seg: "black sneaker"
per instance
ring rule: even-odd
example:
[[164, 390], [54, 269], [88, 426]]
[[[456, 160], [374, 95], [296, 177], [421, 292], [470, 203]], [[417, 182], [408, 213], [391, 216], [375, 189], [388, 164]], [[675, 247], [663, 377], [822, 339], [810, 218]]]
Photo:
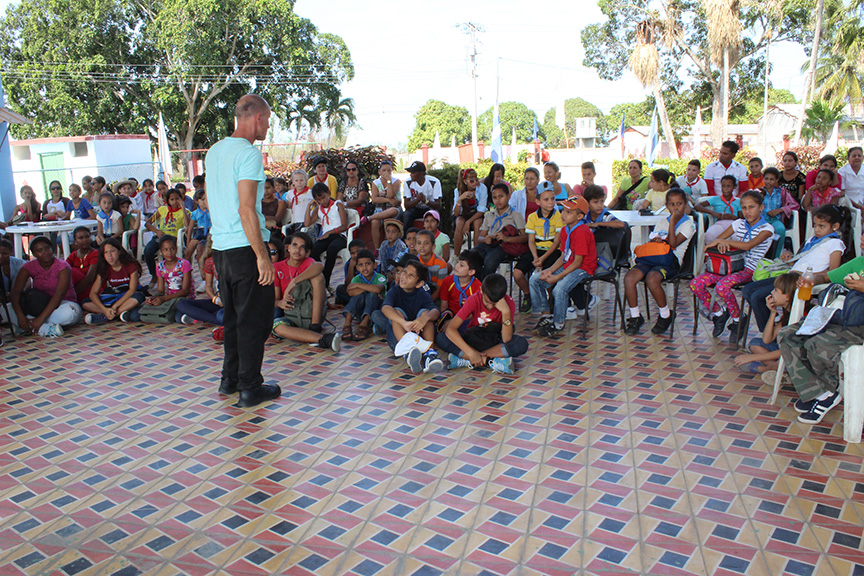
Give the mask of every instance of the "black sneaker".
[[730, 316], [728, 311], [724, 310], [720, 316], [713, 316], [711, 317], [714, 327], [712, 333], [712, 337], [716, 338], [720, 337], [723, 333]]
[[272, 384], [262, 384], [254, 388], [240, 391], [237, 406], [242, 407], [252, 407], [267, 401], [273, 400], [281, 396], [281, 389], [278, 385]]
[[813, 407], [817, 400], [804, 401], [799, 398], [793, 404], [793, 408], [800, 414], [809, 412]]
[[532, 331], [540, 332], [543, 327], [554, 324], [552, 315], [542, 317]]
[[652, 329], [652, 333], [656, 335], [662, 334], [666, 332], [671, 324], [673, 320], [675, 313], [674, 311], [670, 311], [670, 316], [666, 318], [658, 317], [657, 321]]
[[641, 327], [646, 322], [641, 314], [637, 317], [632, 317], [627, 319], [626, 324], [625, 330], [625, 334], [630, 335], [634, 335], [638, 334]]
[[520, 303], [519, 312], [522, 313], [530, 313], [532, 306], [530, 298], [523, 297], [521, 305]]
[[836, 406], [842, 401], [842, 397], [839, 392], [835, 392], [834, 394], [823, 400], [819, 401], [815, 401], [808, 412], [799, 414], [798, 418], [799, 422], [810, 424], [818, 424], [830, 410]]
[[237, 383], [226, 379], [222, 378], [220, 382], [219, 393], [223, 395], [229, 395], [234, 394], [237, 390]]
[[322, 335], [317, 344], [317, 346], [323, 349], [329, 348], [336, 353], [340, 352], [341, 348], [341, 333], [335, 332], [330, 332]]
[[553, 321], [549, 323], [538, 328], [538, 335], [545, 338], [556, 337], [560, 336], [563, 330], [556, 327]]
[[739, 327], [743, 328], [748, 327], [749, 319], [749, 315], [744, 315], [737, 321], [729, 322], [728, 328], [730, 332], [729, 343], [731, 344], [735, 344], [739, 341], [746, 340], [746, 333], [738, 334]]

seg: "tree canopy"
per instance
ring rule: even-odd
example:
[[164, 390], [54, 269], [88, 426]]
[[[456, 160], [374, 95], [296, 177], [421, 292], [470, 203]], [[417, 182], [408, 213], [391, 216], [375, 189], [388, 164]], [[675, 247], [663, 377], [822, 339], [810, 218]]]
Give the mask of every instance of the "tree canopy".
[[[592, 117], [597, 118], [597, 135], [602, 141], [605, 137], [606, 127], [603, 120], [604, 116], [601, 110], [593, 104], [579, 97], [566, 99], [564, 104], [565, 116], [565, 125], [567, 129], [567, 134], [573, 136], [576, 132], [576, 118], [585, 117]], [[545, 113], [542, 126], [546, 137], [545, 140], [547, 147], [554, 148], [566, 147], [566, 140], [564, 132], [555, 122], [557, 107], [552, 107]]]
[[471, 117], [466, 107], [453, 106], [439, 100], [429, 100], [421, 107], [415, 115], [415, 126], [409, 138], [408, 145], [408, 150], [415, 150], [425, 144], [432, 146], [436, 132], [439, 134], [440, 142], [446, 146], [455, 134], [457, 145], [471, 142]]
[[340, 37], [320, 32], [312, 22], [293, 13], [293, 0], [202, 0], [192, 3], [182, 0], [108, 0], [96, 3], [83, 0], [24, 0], [9, 7], [0, 24], [0, 59], [4, 60], [3, 81], [11, 107], [34, 120], [33, 125], [13, 127], [15, 136], [60, 136], [93, 133], [155, 133], [155, 120], [161, 110], [172, 140], [182, 148], [205, 147], [233, 130], [233, 105], [241, 95], [253, 91], [269, 101], [275, 113], [286, 126], [296, 122], [297, 102], [304, 101], [303, 110], [313, 109], [318, 118], [339, 123], [340, 130], [352, 121], [338, 87], [354, 75], [350, 52]]
[[[505, 144], [510, 143], [512, 136], [512, 127], [516, 128], [517, 141], [523, 143], [529, 143], [533, 141], [532, 137], [534, 124], [537, 115], [523, 103], [508, 101], [499, 104], [499, 116], [501, 124], [502, 142]], [[493, 108], [489, 108], [478, 116], [478, 138], [491, 144], [491, 138], [493, 115]], [[544, 132], [539, 119], [537, 119], [538, 133], [538, 138], [544, 140]]]

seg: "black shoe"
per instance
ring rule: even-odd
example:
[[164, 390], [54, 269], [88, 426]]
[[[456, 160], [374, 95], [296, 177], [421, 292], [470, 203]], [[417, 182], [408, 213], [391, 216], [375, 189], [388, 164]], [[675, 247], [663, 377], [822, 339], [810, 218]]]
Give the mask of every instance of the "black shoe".
[[554, 325], [553, 316], [550, 315], [542, 317], [532, 331], [540, 332], [542, 328], [551, 324]]
[[232, 382], [224, 378], [222, 378], [220, 382], [219, 393], [223, 395], [231, 395], [237, 392], [237, 382]]
[[519, 308], [519, 313], [530, 313], [532, 306], [531, 302], [530, 297], [523, 296], [522, 302]]
[[670, 311], [670, 316], [666, 318], [660, 317], [658, 319], [651, 331], [653, 334], [657, 335], [665, 333], [668, 329], [672, 322], [676, 311]]
[[646, 322], [641, 314], [637, 317], [632, 317], [627, 319], [626, 323], [625, 334], [630, 335], [634, 335], [638, 334], [641, 327]]
[[716, 338], [720, 337], [723, 333], [730, 315], [728, 311], [724, 310], [720, 316], [712, 316], [712, 320], [714, 327], [712, 333], [712, 337]]
[[281, 396], [281, 389], [278, 385], [272, 384], [263, 384], [254, 388], [240, 391], [237, 406], [242, 407], [252, 407], [264, 402], [275, 399]]
[[749, 315], [744, 315], [736, 322], [734, 321], [729, 324], [728, 328], [730, 331], [729, 344], [737, 344], [741, 340], [746, 340], [746, 333], [738, 334], [739, 326], [742, 330], [746, 327], [748, 327], [749, 319]]

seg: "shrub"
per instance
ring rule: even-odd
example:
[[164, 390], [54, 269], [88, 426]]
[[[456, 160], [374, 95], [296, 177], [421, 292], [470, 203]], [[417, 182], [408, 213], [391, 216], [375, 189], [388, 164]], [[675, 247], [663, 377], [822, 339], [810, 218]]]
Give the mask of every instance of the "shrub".
[[[799, 169], [805, 173], [818, 168], [819, 160], [822, 155], [821, 153], [824, 148], [822, 144], [817, 146], [804, 146], [790, 147], [790, 150], [795, 152], [798, 156], [798, 161]], [[838, 160], [838, 168], [845, 164], [848, 153], [848, 147], [837, 151], [834, 155]], [[786, 151], [779, 151], [776, 157], [777, 167], [781, 169], [782, 158]]]
[[395, 159], [393, 155], [387, 153], [378, 146], [369, 146], [365, 147], [355, 147], [344, 149], [333, 148], [305, 154], [301, 159], [301, 166], [312, 175], [312, 162], [322, 156], [327, 162], [328, 172], [338, 179], [344, 177], [344, 166], [349, 160], [357, 162], [366, 178], [371, 181], [377, 178], [378, 168], [382, 161], [387, 160], [395, 164]]
[[[655, 161], [655, 167], [664, 167], [674, 173], [676, 178], [686, 173], [687, 166], [691, 158], [681, 158], [677, 159], [665, 158], [657, 158]], [[627, 170], [627, 166], [632, 158], [625, 160], [614, 160], [612, 173], [613, 181], [613, 186], [610, 190], [614, 189], [617, 193], [617, 186], [621, 179], [629, 176]], [[703, 149], [701, 163], [700, 176], [704, 176], [704, 171], [707, 165], [716, 160], [719, 152], [718, 148]], [[757, 156], [754, 150], [747, 148], [742, 148], [736, 156], [735, 160], [747, 167], [750, 159]], [[652, 170], [645, 163], [644, 159], [640, 159], [643, 161], [643, 175], [649, 176]]]

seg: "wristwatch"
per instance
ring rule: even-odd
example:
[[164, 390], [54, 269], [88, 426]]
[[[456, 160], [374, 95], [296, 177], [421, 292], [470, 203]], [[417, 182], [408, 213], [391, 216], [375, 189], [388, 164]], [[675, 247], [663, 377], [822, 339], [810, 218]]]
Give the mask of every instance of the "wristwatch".
[[512, 325], [512, 321], [510, 320], [505, 320], [502, 322], [504, 326], [510, 326]]

